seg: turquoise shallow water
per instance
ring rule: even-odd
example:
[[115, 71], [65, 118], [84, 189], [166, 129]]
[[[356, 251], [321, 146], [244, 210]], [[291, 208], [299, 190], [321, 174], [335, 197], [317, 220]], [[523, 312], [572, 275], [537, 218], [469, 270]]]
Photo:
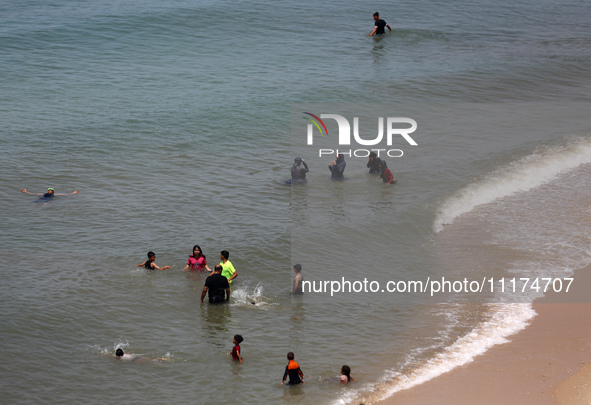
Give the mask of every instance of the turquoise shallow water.
[[[302, 262], [306, 280], [361, 279], [365, 277], [380, 281], [438, 276], [494, 276], [525, 272], [555, 275], [585, 263], [583, 221], [585, 194], [577, 186], [585, 177], [591, 128], [586, 115], [589, 90], [589, 5], [578, 2], [522, 2], [518, 4], [426, 2], [380, 3], [368, 7], [350, 2], [156, 2], [139, 5], [108, 2], [27, 1], [0, 5], [0, 175], [1, 194], [0, 337], [6, 362], [0, 368], [0, 392], [5, 403], [114, 402], [328, 403], [373, 399], [371, 392], [384, 393], [453, 367], [456, 360], [439, 356], [446, 347], [470, 357], [470, 347], [486, 348], [492, 330], [504, 334], [519, 329], [531, 313], [479, 306], [471, 309], [413, 296], [362, 294], [289, 296], [292, 263]], [[406, 155], [387, 161], [400, 184], [388, 188], [366, 173], [365, 159], [347, 158], [347, 182], [331, 183], [326, 166], [330, 159], [317, 157], [299, 139], [302, 104], [327, 114], [327, 108], [413, 116], [419, 124], [416, 149], [399, 143]], [[239, 274], [230, 307], [214, 308], [198, 303], [205, 276], [180, 272], [195, 243], [201, 244], [211, 266], [226, 248]], [[308, 377], [305, 387], [287, 390], [279, 384], [290, 349]], [[296, 153], [310, 162], [309, 185], [293, 190], [283, 184]], [[117, 347], [149, 357], [169, 357], [169, 362], [152, 364], [120, 363], [106, 356]], [[19, 189], [42, 192], [51, 185], [58, 193], [80, 190], [80, 195], [60, 196], [44, 206]], [[395, 31], [380, 39], [367, 38], [376, 8]], [[156, 251], [159, 265], [173, 265], [171, 271], [148, 273], [134, 265], [143, 261], [148, 250]], [[242, 333], [245, 365], [234, 365], [227, 357], [233, 334]], [[345, 363], [351, 366], [357, 383], [345, 388], [331, 380]], [[569, 202], [565, 217], [553, 203], [559, 199]], [[457, 340], [475, 331], [475, 345]], [[556, 226], [535, 218], [562, 218]], [[532, 218], [515, 208], [532, 206]], [[556, 229], [550, 237], [540, 227]]]

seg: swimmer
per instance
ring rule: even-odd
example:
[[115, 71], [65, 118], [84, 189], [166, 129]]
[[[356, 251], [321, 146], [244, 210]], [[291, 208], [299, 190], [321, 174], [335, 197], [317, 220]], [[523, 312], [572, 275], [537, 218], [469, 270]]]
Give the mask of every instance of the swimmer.
[[309, 171], [308, 166], [305, 161], [299, 157], [294, 158], [294, 163], [291, 168], [291, 184], [303, 184], [307, 183], [306, 175]]
[[73, 191], [75, 192], [70, 193], [60, 194], [56, 194], [54, 188], [48, 188], [47, 193], [34, 193], [30, 192], [23, 188], [20, 192], [27, 193], [33, 195], [42, 196], [35, 202], [45, 202], [45, 204], [49, 202], [55, 196], [61, 196], [66, 195], [77, 194], [80, 192], [77, 190]]
[[139, 356], [135, 356], [131, 354], [127, 353], [127, 354], [120, 348], [118, 348], [115, 353], [115, 358], [118, 359], [132, 361], [130, 360], [135, 360], [139, 358]]
[[350, 375], [351, 371], [350, 367], [346, 365], [343, 365], [341, 371], [340, 382], [346, 385], [350, 382], [354, 380], [354, 378]]
[[328, 167], [331, 172], [331, 179], [338, 180], [344, 180], [343, 174], [346, 166], [346, 163], [344, 159], [344, 155], [342, 154], [338, 154], [335, 160], [331, 162]]
[[164, 357], [163, 358], [159, 358], [153, 359], [135, 355], [134, 354], [126, 353], [120, 348], [118, 348], [115, 353], [115, 358], [117, 359], [129, 361], [168, 361], [168, 359]]
[[140, 264], [136, 265], [136, 267], [144, 267], [147, 269], [152, 270], [156, 269], [161, 270], [171, 269], [171, 266], [167, 266], [161, 267], [157, 266], [155, 262], [155, 253], [151, 251], [147, 254], [148, 258], [149, 259]]
[[379, 18], [379, 12], [374, 12], [373, 17], [375, 22], [375, 26], [373, 31], [369, 34], [367, 35], [370, 37], [374, 35], [374, 34], [379, 35], [384, 35], [385, 33], [385, 28], [386, 26], [389, 30], [390, 33], [392, 30], [388, 24], [382, 19]]

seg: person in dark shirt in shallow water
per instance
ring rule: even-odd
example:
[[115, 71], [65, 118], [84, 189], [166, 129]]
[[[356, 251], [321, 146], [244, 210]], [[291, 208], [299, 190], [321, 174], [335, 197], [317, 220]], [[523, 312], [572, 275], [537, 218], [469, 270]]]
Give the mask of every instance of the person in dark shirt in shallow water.
[[209, 303], [212, 304], [223, 303], [229, 301], [230, 297], [230, 286], [227, 278], [221, 274], [222, 272], [222, 266], [219, 264], [214, 267], [214, 272], [206, 280], [202, 293], [200, 302], [203, 304], [206, 293], [208, 293], [209, 299]]
[[370, 174], [380, 173], [379, 162], [380, 164], [381, 160], [374, 151], [370, 152], [368, 161], [367, 166], [370, 170], [369, 171]]
[[289, 362], [285, 369], [281, 385], [283, 385], [289, 375], [289, 379], [288, 384], [292, 385], [295, 384], [305, 383], [303, 376], [303, 373], [300, 368], [298, 363], [294, 361], [295, 356], [293, 352], [289, 352], [287, 355], [288, 362]]
[[380, 13], [376, 12], [372, 15], [375, 21], [375, 25], [374, 30], [367, 36], [373, 36], [374, 34], [379, 35], [384, 35], [385, 33], [385, 29], [383, 28], [387, 27], [390, 31], [392, 31], [391, 27], [382, 19], [379, 18], [379, 14]]
[[299, 157], [294, 158], [294, 163], [291, 168], [291, 184], [303, 184], [307, 183], [306, 175], [309, 171], [308, 166], [305, 161]]
[[346, 165], [343, 154], [338, 154], [336, 158], [336, 160], [332, 161], [330, 165], [328, 166], [330, 171], [331, 171], [331, 179], [336, 180], [344, 180], [344, 176], [343, 175]]
[[300, 264], [295, 264], [293, 267], [294, 273], [296, 274], [295, 277], [293, 284], [293, 288], [291, 294], [294, 295], [299, 295], [303, 294], [302, 284], [303, 280], [301, 273], [301, 268], [302, 268]]
[[155, 260], [156, 256], [154, 252], [151, 251], [147, 253], [148, 258], [149, 259], [144, 262], [137, 265], [135, 266], [138, 267], [142, 267], [142, 266], [149, 270], [155, 270], [153, 269], [164, 270], [169, 269], [172, 267], [170, 266], [158, 267], [160, 266], [156, 265]]

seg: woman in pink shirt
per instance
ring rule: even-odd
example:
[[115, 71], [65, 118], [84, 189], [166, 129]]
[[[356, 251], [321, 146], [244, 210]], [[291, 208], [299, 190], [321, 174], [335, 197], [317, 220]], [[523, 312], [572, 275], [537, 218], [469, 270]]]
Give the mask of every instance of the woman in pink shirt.
[[211, 272], [212, 270], [208, 267], [207, 263], [206, 258], [203, 254], [199, 245], [195, 245], [193, 248], [193, 254], [189, 256], [188, 261], [186, 266], [183, 270], [191, 269], [192, 270], [200, 270], [198, 271], [206, 270]]

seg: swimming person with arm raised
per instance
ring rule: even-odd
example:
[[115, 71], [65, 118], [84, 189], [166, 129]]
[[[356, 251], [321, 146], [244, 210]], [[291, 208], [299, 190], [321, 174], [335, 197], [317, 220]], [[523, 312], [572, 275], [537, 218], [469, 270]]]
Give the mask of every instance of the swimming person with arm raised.
[[338, 154], [335, 160], [328, 166], [330, 171], [331, 171], [331, 179], [336, 180], [344, 180], [343, 174], [346, 166], [346, 163], [344, 159], [344, 155], [342, 154]]
[[306, 175], [309, 171], [308, 165], [306, 163], [301, 157], [297, 157], [294, 159], [294, 163], [291, 168], [291, 184], [303, 184], [307, 183]]

